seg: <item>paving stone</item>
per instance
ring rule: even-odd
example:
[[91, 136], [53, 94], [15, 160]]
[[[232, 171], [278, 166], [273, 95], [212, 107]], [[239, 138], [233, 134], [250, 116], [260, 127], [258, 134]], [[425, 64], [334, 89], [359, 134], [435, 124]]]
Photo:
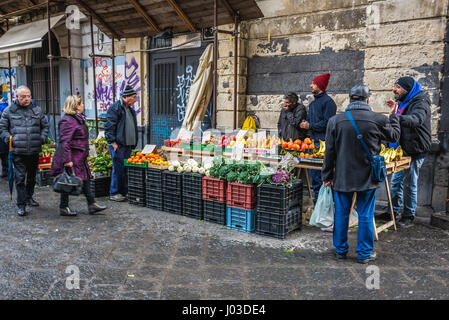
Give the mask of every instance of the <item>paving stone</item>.
[[164, 279], [164, 284], [171, 285], [186, 285], [199, 284], [201, 281], [198, 271], [173, 270], [171, 270], [167, 275], [165, 281]]
[[236, 283], [223, 283], [221, 284], [209, 284], [207, 287], [207, 295], [208, 299], [224, 299], [245, 300], [245, 294], [244, 290], [243, 285]]
[[212, 266], [208, 266], [205, 271], [206, 272], [206, 276], [208, 281], [217, 282], [241, 282], [244, 276], [243, 270], [240, 268], [232, 268], [234, 269]]
[[177, 258], [174, 264], [174, 267], [177, 268], [186, 269], [197, 270], [200, 268], [201, 264], [201, 263], [198, 259], [190, 258]]
[[144, 264], [158, 265], [162, 265], [163, 266], [167, 264], [170, 258], [171, 257], [167, 254], [157, 253], [153, 253], [145, 256], [144, 260]]
[[248, 289], [249, 299], [260, 300], [292, 300], [293, 296], [292, 289], [285, 287], [265, 287], [253, 286]]
[[123, 284], [126, 278], [127, 274], [127, 273], [126, 269], [116, 269], [104, 267], [103, 268], [102, 266], [97, 269], [95, 274], [91, 282], [91, 285], [119, 285]]
[[83, 300], [112, 300], [116, 296], [118, 288], [118, 286], [91, 286], [90, 288], [89, 286], [87, 293], [83, 296]]
[[71, 290], [66, 284], [66, 280], [62, 280], [55, 283], [53, 287], [48, 294], [47, 299], [50, 300], [80, 300], [82, 297], [84, 291], [87, 286], [88, 282], [87, 280], [79, 280], [79, 288], [73, 287]]
[[117, 300], [158, 300], [160, 296], [158, 292], [152, 292], [132, 291], [128, 291], [126, 292], [121, 292], [114, 298]]
[[164, 300], [196, 300], [200, 299], [201, 295], [201, 290], [198, 288], [189, 286], [187, 287], [177, 287], [169, 286], [163, 288], [161, 294], [161, 299]]
[[123, 290], [126, 291], [139, 291], [137, 290], [146, 291], [154, 291], [154, 290], [156, 286], [156, 282], [138, 278], [134, 275], [134, 277], [127, 277], [123, 286]]

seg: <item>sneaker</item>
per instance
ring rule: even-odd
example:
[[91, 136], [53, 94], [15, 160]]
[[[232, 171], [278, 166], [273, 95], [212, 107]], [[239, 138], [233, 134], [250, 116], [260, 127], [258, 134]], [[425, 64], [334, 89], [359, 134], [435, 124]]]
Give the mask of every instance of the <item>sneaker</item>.
[[402, 228], [407, 228], [413, 226], [414, 222], [413, 224], [414, 217], [412, 216], [408, 217], [402, 217], [397, 223], [398, 226]]
[[358, 263], [365, 264], [370, 263], [368, 262], [375, 261], [377, 257], [377, 256], [375, 252], [373, 252], [370, 256], [369, 258], [363, 259], [357, 259]]
[[70, 211], [72, 210], [68, 207], [64, 208], [60, 208], [59, 211], [60, 215], [63, 216], [75, 216], [78, 214], [74, 211]]
[[94, 203], [88, 206], [88, 211], [90, 215], [96, 214], [96, 213], [104, 210], [108, 208], [106, 206], [102, 206], [96, 203]]
[[335, 252], [335, 258], [338, 260], [343, 260], [347, 259], [347, 254], [342, 254]]
[[22, 206], [18, 208], [17, 214], [20, 216], [26, 216], [27, 214], [26, 210], [24, 206]]
[[109, 199], [113, 201], [120, 202], [126, 201], [127, 198], [120, 194], [115, 194], [117, 195], [110, 196], [110, 198]]

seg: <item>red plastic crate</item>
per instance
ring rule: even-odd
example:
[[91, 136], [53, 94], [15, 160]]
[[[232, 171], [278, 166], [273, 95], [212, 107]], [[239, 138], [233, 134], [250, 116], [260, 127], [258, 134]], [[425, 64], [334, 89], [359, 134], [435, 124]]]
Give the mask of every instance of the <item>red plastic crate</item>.
[[226, 203], [226, 197], [227, 181], [216, 178], [209, 177], [205, 176], [202, 180], [202, 196], [203, 200], [220, 202], [221, 203]]
[[227, 192], [226, 202], [228, 206], [230, 206], [243, 209], [248, 210], [254, 209], [257, 205], [257, 187], [254, 185], [249, 185], [238, 183], [228, 183]]
[[51, 159], [52, 157], [50, 156], [46, 156], [48, 157], [39, 157], [39, 159], [38, 163], [41, 164], [46, 164], [51, 163]]

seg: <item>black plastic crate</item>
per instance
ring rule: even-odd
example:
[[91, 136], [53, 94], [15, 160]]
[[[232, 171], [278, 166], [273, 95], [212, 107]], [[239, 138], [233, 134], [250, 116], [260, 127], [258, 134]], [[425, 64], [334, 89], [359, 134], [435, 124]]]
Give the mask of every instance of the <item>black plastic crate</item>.
[[291, 189], [284, 186], [279, 186], [271, 184], [264, 184], [258, 188], [257, 193], [257, 206], [258, 210], [259, 210], [281, 214], [286, 214], [289, 209], [302, 204], [303, 188], [301, 179], [296, 179], [293, 183]]
[[201, 220], [203, 219], [203, 201], [201, 198], [195, 197], [190, 197], [183, 195], [182, 200], [183, 198], [183, 215], [186, 216]]
[[164, 171], [162, 175], [162, 181], [163, 191], [178, 195], [182, 195], [182, 178], [183, 174], [178, 172], [176, 172]]
[[183, 211], [182, 206], [183, 202], [182, 200], [182, 196], [172, 193], [168, 192], [164, 192], [163, 197], [163, 202], [164, 200], [163, 207], [163, 211], [172, 213], [182, 215]]
[[128, 170], [127, 171], [128, 181], [128, 185], [133, 186], [141, 186], [145, 187], [146, 175], [146, 168], [140, 167], [131, 167], [127, 166]]
[[203, 203], [203, 210], [204, 220], [210, 222], [219, 224], [224, 225], [226, 225], [226, 203], [220, 203], [220, 202], [204, 200]]
[[162, 180], [163, 170], [156, 169], [152, 168], [147, 168], [146, 175], [146, 186], [149, 187], [154, 190], [162, 190]]
[[183, 174], [182, 183], [182, 192], [184, 196], [194, 197], [198, 197], [201, 198], [202, 196], [202, 179], [203, 175], [198, 173], [194, 173], [186, 172]]
[[50, 169], [47, 169], [43, 170], [38, 170], [36, 174], [36, 184], [40, 187], [51, 185], [52, 185], [54, 177], [50, 175]]
[[105, 176], [103, 177], [97, 177], [93, 179], [90, 180], [90, 187], [91, 191], [95, 198], [96, 197], [103, 197], [108, 196], [110, 191], [111, 177], [109, 176]]
[[302, 212], [301, 207], [298, 206], [289, 210], [286, 214], [278, 214], [270, 212], [258, 211], [256, 215], [256, 232], [257, 234], [276, 238], [281, 239], [285, 239], [288, 233], [295, 230], [300, 229], [302, 225]]
[[146, 194], [145, 190], [143, 190], [136, 188], [128, 188], [128, 201], [131, 205], [132, 204], [144, 207], [146, 206]]
[[160, 190], [155, 190], [151, 189], [150, 191], [147, 187], [146, 192], [146, 207], [158, 210], [163, 211], [164, 207], [164, 205], [163, 207], [164, 201], [163, 192]]

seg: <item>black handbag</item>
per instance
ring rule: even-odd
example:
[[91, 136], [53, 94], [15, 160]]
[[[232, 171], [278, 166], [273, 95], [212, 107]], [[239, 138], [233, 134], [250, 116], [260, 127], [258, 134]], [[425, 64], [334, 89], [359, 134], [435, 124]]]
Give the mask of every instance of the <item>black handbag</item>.
[[52, 186], [54, 191], [58, 193], [66, 193], [70, 195], [74, 195], [76, 196], [80, 195], [82, 191], [83, 183], [82, 179], [76, 176], [72, 169], [72, 173], [70, 176], [67, 172], [68, 168], [65, 168], [64, 172], [55, 177]]
[[367, 146], [363, 139], [363, 138], [350, 112], [346, 110], [346, 113], [356, 133], [357, 137], [360, 141], [365, 151], [368, 156], [371, 163], [371, 178], [374, 183], [386, 181], [385, 180], [387, 176], [387, 171], [385, 161], [383, 156], [377, 155], [371, 155]]

